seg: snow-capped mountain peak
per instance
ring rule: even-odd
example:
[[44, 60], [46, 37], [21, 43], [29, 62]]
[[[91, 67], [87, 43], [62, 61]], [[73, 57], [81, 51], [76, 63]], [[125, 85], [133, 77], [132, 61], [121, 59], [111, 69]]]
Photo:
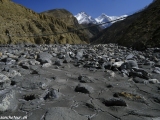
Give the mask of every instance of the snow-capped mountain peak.
[[96, 24], [107, 23], [100, 26], [103, 28], [104, 28], [108, 27], [114, 23], [117, 22], [113, 20], [120, 19], [121, 20], [126, 19], [124, 18], [128, 16], [127, 15], [117, 16], [109, 16], [104, 13], [102, 13], [99, 17], [95, 18], [94, 18], [90, 16], [86, 13], [85, 12], [81, 12], [76, 15], [75, 16], [77, 19], [80, 25], [81, 24], [87, 24], [91, 23]]
[[94, 19], [99, 23], [101, 23], [105, 21], [106, 22], [107, 22], [111, 21], [110, 17], [103, 13], [98, 17]]
[[90, 16], [88, 14], [84, 12], [81, 12], [76, 15], [75, 16], [77, 19], [79, 23], [80, 24], [89, 24], [90, 23], [97, 24], [96, 20]]

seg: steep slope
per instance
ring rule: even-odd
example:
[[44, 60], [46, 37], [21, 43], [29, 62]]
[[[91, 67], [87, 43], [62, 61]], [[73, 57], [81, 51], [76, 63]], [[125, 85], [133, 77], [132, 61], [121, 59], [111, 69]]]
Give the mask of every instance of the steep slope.
[[93, 37], [99, 33], [99, 32], [103, 30], [101, 27], [92, 23], [88, 23], [90, 24], [81, 24], [84, 28], [88, 28], [87, 29], [93, 36]]
[[66, 22], [67, 22], [68, 25], [75, 26], [75, 24], [78, 28], [79, 26], [77, 19], [68, 11], [64, 9], [53, 9], [51, 10], [50, 10], [42, 12], [42, 14], [44, 14], [52, 17], [59, 18], [61, 21]]
[[102, 43], [117, 43], [124, 46], [136, 48], [134, 49], [143, 49], [147, 47], [160, 47], [160, 5], [160, 0], [156, 0], [144, 10], [140, 12], [126, 18], [125, 20], [115, 23], [110, 27], [106, 29], [92, 39], [93, 44]]
[[[69, 30], [78, 29], [84, 28], [83, 26], [79, 24], [76, 18], [68, 11], [64, 9], [53, 9], [51, 10], [50, 10], [42, 12], [42, 14], [56, 18], [60, 19], [62, 21], [68, 25], [66, 26], [70, 26], [72, 28]], [[93, 36], [92, 33], [91, 33], [86, 29], [82, 29], [84, 30], [76, 31], [77, 34], [78, 32], [78, 36], [79, 34], [81, 38], [82, 36], [80, 35], [85, 35], [87, 38], [88, 39], [92, 37]]]
[[[79, 31], [62, 34], [57, 34], [75, 29], [72, 25], [68, 24], [60, 19], [55, 17], [47, 16], [43, 14], [38, 14], [33, 11], [22, 6], [14, 3], [9, 0], [0, 0], [0, 27], [1, 25], [0, 34], [0, 44], [9, 44], [14, 43], [12, 44], [25, 43], [33, 43], [42, 44], [59, 43], [66, 44], [64, 43], [76, 44], [80, 44], [87, 43], [89, 39], [89, 38], [83, 30], [81, 32], [77, 32]], [[36, 35], [47, 35], [45, 36], [35, 36]], [[50, 36], [49, 35], [49, 34], [54, 34]], [[26, 37], [26, 36], [30, 36], [30, 37]], [[35, 37], [31, 37], [31, 36], [33, 36]]]

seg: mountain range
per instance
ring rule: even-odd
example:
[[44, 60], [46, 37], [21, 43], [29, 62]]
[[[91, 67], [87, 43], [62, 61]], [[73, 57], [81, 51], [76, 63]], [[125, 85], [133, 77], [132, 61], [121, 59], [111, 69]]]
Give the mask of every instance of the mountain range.
[[[15, 3], [10, 0], [0, 0], [0, 24], [1, 28], [0, 31], [0, 44], [17, 44], [22, 43], [45, 44], [52, 44], [56, 43], [63, 44], [89, 44], [87, 43], [95, 44], [99, 44], [114, 43], [128, 47], [131, 47], [137, 49], [143, 49], [149, 47], [160, 47], [160, 4], [160, 0], [154, 0], [153, 3], [148, 6], [139, 12], [136, 13], [129, 16], [124, 15], [122, 16], [107, 16], [105, 13], [96, 18], [91, 17], [84, 12], [79, 13], [75, 16], [68, 11], [64, 9], [54, 9], [42, 12], [43, 13], [37, 13], [21, 5]], [[100, 27], [97, 25], [105, 22], [111, 22], [107, 24]], [[124, 20], [113, 22], [113, 20], [125, 17]]]
[[[87, 12], [81, 12], [76, 15], [75, 16], [77, 19], [80, 25], [81, 24], [90, 24], [88, 23], [94, 24], [103, 24], [101, 25], [101, 26], [103, 29], [108, 27], [114, 23], [115, 23], [116, 19], [117, 21], [121, 20], [124, 20], [127, 16], [128, 15], [116, 16], [109, 16], [104, 13], [102, 13], [99, 17], [95, 18], [94, 18], [86, 13]], [[107, 23], [105, 24], [104, 24], [101, 23]]]
[[116, 23], [100, 32], [99, 34], [94, 36], [91, 40], [92, 44], [99, 44], [114, 43], [128, 47], [131, 47], [135, 49], [141, 50], [145, 49], [149, 47], [160, 47], [160, 14], [160, 0], [154, 0], [150, 5], [141, 11], [136, 13], [132, 15], [127, 17], [125, 20], [116, 22]]

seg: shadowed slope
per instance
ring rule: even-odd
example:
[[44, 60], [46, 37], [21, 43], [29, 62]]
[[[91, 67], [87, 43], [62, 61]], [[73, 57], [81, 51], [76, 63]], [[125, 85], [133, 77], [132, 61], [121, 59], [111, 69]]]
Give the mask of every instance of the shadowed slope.
[[160, 47], [160, 5], [160, 1], [158, 0], [156, 0], [150, 5], [146, 9], [139, 13], [135, 13], [134, 15], [130, 16], [124, 20], [116, 23], [114, 24], [110, 27], [101, 32], [100, 34], [94, 37], [91, 41], [92, 42], [95, 44], [100, 43], [117, 43], [124, 46], [136, 48], [134, 49], [143, 49], [147, 47]]

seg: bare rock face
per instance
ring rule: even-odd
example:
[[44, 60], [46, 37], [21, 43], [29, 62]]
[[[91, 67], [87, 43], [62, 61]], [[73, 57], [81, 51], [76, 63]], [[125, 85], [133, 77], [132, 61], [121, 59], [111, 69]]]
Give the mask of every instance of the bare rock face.
[[75, 112], [70, 109], [63, 107], [55, 107], [50, 109], [49, 109], [45, 117], [45, 120], [86, 120], [89, 118], [79, 115], [79, 114]]

